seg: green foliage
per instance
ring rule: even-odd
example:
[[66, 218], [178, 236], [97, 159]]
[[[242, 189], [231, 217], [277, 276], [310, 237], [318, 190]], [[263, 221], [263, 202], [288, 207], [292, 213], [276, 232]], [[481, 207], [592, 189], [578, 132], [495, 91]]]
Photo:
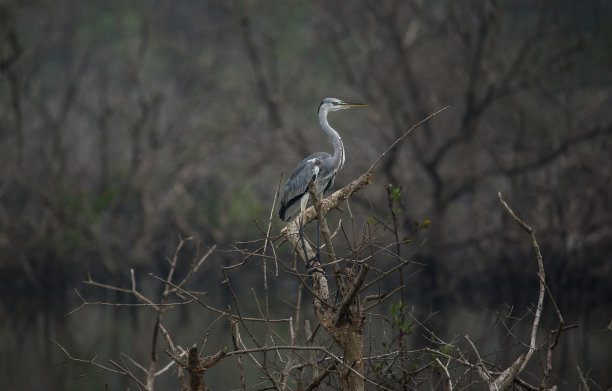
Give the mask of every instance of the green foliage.
[[46, 237], [45, 242], [56, 250], [59, 257], [68, 257], [71, 251], [78, 248], [88, 248], [91, 244], [91, 238], [86, 230], [83, 229], [84, 226], [90, 226], [98, 223], [106, 211], [108, 211], [117, 193], [117, 187], [113, 185], [109, 185], [100, 191], [96, 192], [74, 189], [74, 186], [64, 181], [58, 186], [56, 206], [58, 215], [63, 217], [61, 217], [62, 224], [56, 228], [53, 234]]
[[440, 351], [441, 353], [447, 356], [451, 355], [452, 351], [453, 351], [453, 347], [451, 345], [447, 345], [440, 349]]
[[233, 194], [233, 197], [229, 200], [228, 211], [229, 209], [230, 222], [234, 224], [244, 224], [254, 218], [263, 216], [264, 211], [264, 207], [261, 201], [247, 188], [242, 188]]
[[389, 195], [391, 199], [393, 202], [397, 201], [402, 194], [401, 192], [401, 188], [395, 187], [394, 188], [393, 184], [389, 184], [388, 187]]
[[[452, 353], [454, 348], [450, 345], [445, 345], [445, 346], [438, 350], [438, 352], [442, 355], [446, 356], [450, 356]], [[436, 353], [432, 353], [431, 355], [432, 359], [435, 359], [440, 357], [440, 355]]]
[[403, 320], [407, 310], [407, 307], [403, 303], [401, 299], [397, 304], [391, 304], [390, 308], [391, 310], [391, 314], [394, 324], [404, 332], [404, 333], [409, 334], [412, 332], [412, 322], [407, 321]]
[[59, 185], [58, 198], [58, 207], [72, 215], [76, 215], [80, 218], [84, 219], [89, 223], [94, 223], [98, 221], [103, 213], [110, 207], [111, 203], [115, 197], [118, 189], [112, 184], [107, 186], [99, 192], [84, 191], [80, 190], [75, 190], [73, 186], [67, 183], [63, 183]]
[[431, 224], [431, 220], [427, 219], [422, 222], [416, 221], [413, 222], [413, 224], [416, 230], [425, 229], [429, 228], [429, 227]]
[[200, 201], [196, 208], [191, 208], [181, 213], [188, 213], [193, 224], [205, 226], [220, 227], [227, 227], [231, 225], [245, 227], [254, 219], [260, 219], [264, 217], [267, 206], [253, 192], [250, 187], [246, 186], [241, 188], [233, 189], [227, 189], [220, 181], [212, 180], [207, 183], [197, 184], [192, 191]]
[[373, 370], [376, 372], [380, 372], [382, 368], [382, 364], [384, 363], [380, 362], [374, 366]]

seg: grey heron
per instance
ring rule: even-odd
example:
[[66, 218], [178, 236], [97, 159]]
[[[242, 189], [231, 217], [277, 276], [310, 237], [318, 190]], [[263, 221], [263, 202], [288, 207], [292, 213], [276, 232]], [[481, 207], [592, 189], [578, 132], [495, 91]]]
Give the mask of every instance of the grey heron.
[[345, 153], [343, 144], [339, 134], [328, 123], [327, 116], [329, 112], [355, 107], [367, 106], [366, 104], [341, 100], [336, 98], [324, 98], [321, 103], [318, 110], [318, 115], [320, 126], [333, 143], [334, 151], [333, 156], [325, 152], [317, 152], [302, 160], [289, 176], [285, 188], [279, 211], [279, 217], [284, 221], [290, 221], [305, 209], [310, 200], [310, 196], [308, 192], [308, 187], [313, 180], [317, 193], [321, 196], [332, 188], [337, 172], [343, 167], [345, 160]]

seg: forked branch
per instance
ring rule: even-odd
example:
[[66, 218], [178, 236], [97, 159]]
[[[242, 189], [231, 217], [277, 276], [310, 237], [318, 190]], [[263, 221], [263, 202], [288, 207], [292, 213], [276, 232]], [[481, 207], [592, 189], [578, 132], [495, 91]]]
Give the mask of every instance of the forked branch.
[[529, 347], [527, 352], [522, 354], [507, 368], [495, 379], [483, 379], [489, 382], [489, 389], [492, 391], [506, 390], [512, 385], [518, 374], [522, 372], [533, 354], [536, 350], [536, 339], [543, 306], [543, 302], [545, 294], [545, 273], [541, 253], [532, 228], [519, 218], [502, 197], [501, 193], [497, 193], [500, 201], [506, 210], [519, 226], [525, 230], [530, 236], [535, 253], [538, 265], [539, 287], [539, 296], [532, 326]]

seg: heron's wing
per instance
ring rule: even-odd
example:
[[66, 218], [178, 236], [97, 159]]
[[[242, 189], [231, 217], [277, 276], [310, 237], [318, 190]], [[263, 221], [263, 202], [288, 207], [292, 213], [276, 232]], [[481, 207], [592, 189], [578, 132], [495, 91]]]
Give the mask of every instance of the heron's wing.
[[303, 196], [307, 195], [309, 183], [316, 179], [319, 173], [321, 162], [325, 159], [330, 157], [329, 153], [319, 152], [309, 156], [301, 162], [297, 166], [290, 175], [287, 181], [279, 212], [279, 216], [282, 220], [287, 221], [291, 220], [300, 210], [301, 205], [300, 201]]
[[324, 194], [328, 193], [333, 187], [335, 180], [335, 174], [333, 174], [330, 178], [325, 188], [324, 189]]

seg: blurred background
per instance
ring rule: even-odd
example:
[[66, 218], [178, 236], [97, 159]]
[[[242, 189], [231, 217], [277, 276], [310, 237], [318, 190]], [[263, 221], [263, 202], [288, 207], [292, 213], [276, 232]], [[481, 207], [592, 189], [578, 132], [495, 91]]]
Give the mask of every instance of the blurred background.
[[[564, 364], [568, 379], [577, 380], [577, 364], [603, 387], [612, 384], [609, 368], [612, 333], [606, 331], [612, 316], [612, 3], [603, 0], [521, 1], [504, 0], [440, 1], [231, 1], [5, 0], [0, 2], [0, 305], [4, 383], [18, 389], [81, 389], [86, 384], [101, 390], [110, 380], [86, 367], [74, 368], [48, 339], [53, 337], [86, 358], [132, 349], [132, 335], [140, 316], [108, 309], [65, 315], [81, 303], [74, 290], [89, 292], [81, 283], [90, 273], [98, 281], [126, 286], [133, 267], [140, 282], [147, 273], [164, 271], [181, 235], [194, 237], [187, 258], [216, 244], [218, 248], [198, 282], [214, 291], [220, 282], [219, 266], [236, 262], [233, 244], [262, 237], [277, 188], [301, 159], [314, 151], [332, 151], [315, 115], [321, 99], [329, 96], [369, 103], [368, 108], [331, 114], [330, 123], [343, 135], [347, 162], [335, 181], [338, 189], [369, 168], [378, 156], [412, 125], [445, 106], [451, 107], [426, 123], [392, 150], [374, 171], [374, 182], [350, 204], [361, 220], [388, 221], [387, 184], [400, 189], [397, 213], [409, 258], [423, 264], [408, 281], [406, 294], [411, 305], [444, 314], [450, 334], [490, 318], [496, 308], [527, 309], [537, 298], [536, 266], [530, 241], [499, 205], [498, 191], [535, 231], [544, 259], [548, 283], [568, 323], [581, 325], [565, 342], [573, 361]], [[412, 240], [415, 222], [431, 221], [428, 230]], [[248, 290], [256, 271], [235, 277]], [[107, 292], [94, 291], [90, 295], [108, 301], [119, 300]], [[275, 235], [282, 226], [275, 218], [272, 231]], [[223, 304], [226, 290], [215, 297]]]

